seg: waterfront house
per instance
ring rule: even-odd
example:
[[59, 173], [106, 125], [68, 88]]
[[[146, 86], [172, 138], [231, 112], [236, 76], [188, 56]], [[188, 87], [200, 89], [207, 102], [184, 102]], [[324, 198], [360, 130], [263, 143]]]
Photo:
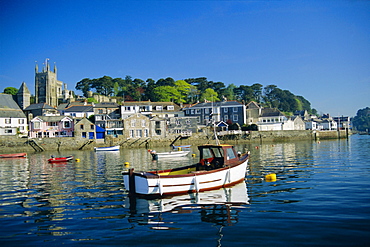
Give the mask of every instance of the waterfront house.
[[113, 102], [101, 102], [103, 103], [98, 103], [94, 104], [94, 120], [96, 125], [106, 130], [105, 134], [107, 135], [111, 135], [115, 137], [117, 137], [124, 134], [123, 131], [124, 129], [122, 120], [120, 112], [120, 107], [117, 103]]
[[26, 116], [22, 110], [18, 105], [13, 99], [12, 95], [4, 94], [0, 94], [0, 135], [4, 136], [12, 135], [16, 135], [18, 134], [24, 136], [28, 135], [27, 120]]
[[197, 132], [197, 118], [195, 117], [172, 117], [167, 120], [167, 129], [169, 134], [184, 135], [190, 135]]
[[176, 104], [172, 102], [161, 102], [141, 101], [124, 101], [121, 106], [121, 115], [122, 119], [123, 119], [136, 113], [140, 113], [146, 116], [151, 117], [156, 116], [160, 118], [165, 118], [180, 117], [184, 115], [180, 107]]
[[73, 118], [88, 118], [93, 115], [94, 115], [94, 110], [92, 105], [73, 105], [64, 109], [64, 116], [69, 116]]
[[338, 128], [342, 130], [347, 129], [351, 129], [351, 124], [350, 117], [346, 116], [342, 116], [340, 117], [333, 117], [333, 119], [337, 124]]
[[46, 103], [38, 103], [36, 104], [32, 104], [25, 108], [24, 111], [29, 120], [33, 119], [35, 115], [36, 116], [60, 116], [60, 112], [55, 108], [51, 106]]
[[74, 136], [77, 137], [85, 138], [90, 139], [104, 139], [105, 135], [105, 130], [96, 125], [90, 121], [86, 118], [84, 118], [77, 120], [75, 118], [74, 131]]
[[33, 138], [54, 137], [73, 137], [74, 125], [73, 119], [69, 117], [65, 116], [36, 116], [30, 121], [29, 128], [29, 137]]
[[229, 123], [238, 123], [241, 127], [246, 121], [246, 109], [245, 105], [239, 102], [235, 101], [221, 101], [217, 102], [208, 102], [198, 103], [194, 105], [184, 108], [185, 116], [193, 117], [197, 117], [197, 122], [199, 125], [203, 125], [207, 126], [213, 123], [213, 121], [218, 122], [223, 121]]
[[139, 113], [136, 113], [124, 119], [123, 120], [123, 135], [130, 139], [133, 138], [149, 138], [150, 136], [150, 119], [144, 115]]
[[262, 111], [263, 108], [258, 105], [258, 103], [252, 101], [246, 105], [246, 124], [248, 125], [257, 124], [261, 115]]

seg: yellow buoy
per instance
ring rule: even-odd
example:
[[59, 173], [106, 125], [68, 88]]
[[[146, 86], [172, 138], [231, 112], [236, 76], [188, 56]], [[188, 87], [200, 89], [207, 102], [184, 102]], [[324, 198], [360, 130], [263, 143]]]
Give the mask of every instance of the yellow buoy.
[[268, 182], [272, 182], [276, 181], [276, 174], [272, 173], [273, 174], [269, 174], [265, 176], [265, 180]]
[[80, 162], [80, 159], [76, 158], [78, 159], [75, 159], [76, 162]]
[[129, 162], [126, 162], [124, 163], [125, 167], [129, 167], [130, 166]]
[[196, 154], [192, 154], [192, 157], [195, 158], [196, 156]]
[[180, 147], [178, 147], [178, 151], [182, 151], [182, 148]]

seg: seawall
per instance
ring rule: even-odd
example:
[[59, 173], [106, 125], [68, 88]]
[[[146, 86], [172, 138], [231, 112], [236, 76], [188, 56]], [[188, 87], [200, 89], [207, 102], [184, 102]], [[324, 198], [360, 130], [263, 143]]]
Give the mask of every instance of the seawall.
[[[70, 137], [50, 138], [20, 138], [13, 136], [0, 136], [0, 153], [28, 152], [45, 151], [80, 150], [91, 150], [95, 147], [119, 145], [124, 148], [136, 148], [140, 147], [149, 148], [169, 146], [177, 136], [173, 135], [166, 138], [156, 139], [158, 138], [144, 138], [130, 139], [121, 137], [115, 138], [109, 136], [102, 140], [91, 140], [83, 138]], [[233, 144], [255, 142], [281, 142], [301, 140], [310, 140], [315, 141], [327, 139], [336, 139], [347, 138], [350, 133], [346, 130], [336, 131], [317, 131], [306, 130], [302, 131], [263, 131], [239, 132], [236, 134], [232, 132], [226, 133], [218, 137], [221, 143], [228, 143]], [[179, 139], [174, 145], [197, 145], [207, 143], [214, 143], [214, 134], [210, 132], [205, 132], [195, 133], [190, 137]]]

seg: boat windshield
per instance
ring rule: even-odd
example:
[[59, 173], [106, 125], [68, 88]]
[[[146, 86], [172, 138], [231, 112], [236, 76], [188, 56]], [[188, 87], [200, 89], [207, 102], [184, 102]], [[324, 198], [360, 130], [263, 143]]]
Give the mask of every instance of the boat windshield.
[[223, 157], [223, 152], [222, 148], [210, 147], [208, 148], [204, 148], [203, 151], [203, 159], [206, 159], [214, 157]]

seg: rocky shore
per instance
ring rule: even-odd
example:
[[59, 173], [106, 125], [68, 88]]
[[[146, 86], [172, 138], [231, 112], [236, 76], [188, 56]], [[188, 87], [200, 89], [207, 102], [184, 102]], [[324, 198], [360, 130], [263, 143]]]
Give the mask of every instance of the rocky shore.
[[[0, 153], [49, 151], [76, 150], [92, 150], [96, 147], [119, 145], [124, 148], [138, 148], [140, 147], [149, 148], [169, 146], [178, 136], [173, 135], [166, 138], [159, 139], [153, 138], [140, 138], [132, 139], [120, 137], [114, 138], [108, 135], [105, 139], [99, 140], [92, 140], [83, 138], [71, 137], [49, 138], [21, 138], [13, 136], [0, 136]], [[275, 131], [227, 132], [221, 133], [217, 136], [222, 143], [229, 143], [231, 144], [257, 142], [281, 142], [301, 140], [310, 140], [315, 141], [329, 139], [338, 139], [347, 138], [350, 133], [348, 130], [334, 131], [315, 131], [307, 130], [303, 131]], [[214, 137], [213, 133], [201, 132], [188, 137], [181, 138], [176, 141], [175, 145], [186, 145], [188, 144], [195, 145], [207, 143], [213, 143]]]

